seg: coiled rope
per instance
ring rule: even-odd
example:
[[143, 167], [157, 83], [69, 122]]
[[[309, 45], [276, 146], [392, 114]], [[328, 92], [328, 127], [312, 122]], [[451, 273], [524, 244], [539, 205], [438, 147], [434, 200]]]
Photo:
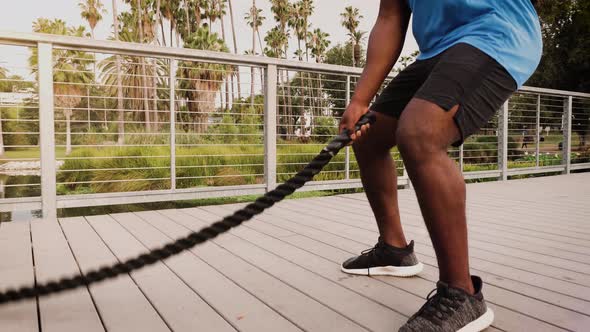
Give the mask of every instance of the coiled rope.
[[[119, 276], [155, 263], [192, 248], [224, 233], [261, 213], [294, 192], [308, 182], [324, 168], [339, 151], [351, 142], [348, 132], [343, 132], [337, 136], [302, 170], [293, 177], [273, 190], [258, 198], [252, 203], [217, 222], [200, 230], [161, 247], [122, 262], [109, 266], [104, 266], [82, 275], [64, 277], [59, 280], [30, 286], [26, 286], [16, 289], [9, 289], [0, 293], [0, 304], [19, 301], [57, 293], [86, 286]], [[364, 125], [374, 123], [376, 119], [373, 113], [369, 112], [362, 117], [355, 126], [355, 131], [359, 130]]]

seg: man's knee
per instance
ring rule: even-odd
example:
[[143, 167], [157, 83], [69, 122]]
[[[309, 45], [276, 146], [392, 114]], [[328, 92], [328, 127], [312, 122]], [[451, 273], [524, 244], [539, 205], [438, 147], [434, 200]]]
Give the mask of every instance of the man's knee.
[[391, 139], [386, 139], [378, 137], [375, 133], [368, 133], [367, 136], [360, 139], [354, 142], [352, 146], [354, 151], [357, 156], [361, 155], [374, 154], [379, 154], [388, 153], [395, 145], [395, 141]]
[[353, 145], [353, 150], [357, 156], [371, 154], [369, 155], [388, 153], [392, 148], [396, 146], [395, 135], [397, 127], [397, 120], [388, 117], [378, 113], [376, 113], [377, 117], [377, 121], [371, 127], [367, 133], [355, 141]]
[[404, 160], [409, 162], [418, 161], [426, 157], [436, 150], [438, 150], [434, 141], [435, 141], [431, 134], [421, 126], [407, 125], [399, 126], [396, 136], [396, 140], [398, 143], [398, 148]]
[[413, 100], [404, 111], [399, 122], [396, 134], [396, 140], [399, 151], [406, 162], [418, 162], [426, 160], [437, 153], [446, 152], [449, 145], [457, 139], [458, 130], [452, 118], [457, 109], [456, 107], [448, 112], [433, 104], [425, 101], [417, 100]]

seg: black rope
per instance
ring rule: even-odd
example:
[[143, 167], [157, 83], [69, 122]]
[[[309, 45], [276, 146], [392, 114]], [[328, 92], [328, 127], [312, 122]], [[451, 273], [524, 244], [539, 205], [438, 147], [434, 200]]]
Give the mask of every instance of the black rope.
[[[104, 266], [89, 272], [84, 275], [65, 277], [57, 281], [52, 281], [36, 285], [22, 287], [18, 289], [10, 289], [0, 292], [0, 304], [34, 298], [86, 286], [122, 275], [155, 263], [192, 248], [224, 233], [261, 213], [286, 197], [290, 195], [309, 181], [323, 169], [339, 151], [351, 142], [348, 133], [343, 132], [332, 140], [307, 166], [293, 177], [273, 190], [260, 197], [256, 201], [215, 223], [189, 235], [156, 249], [125, 261], [117, 263], [111, 266]], [[355, 130], [366, 124], [374, 123], [376, 117], [370, 112], [363, 116], [355, 126]]]

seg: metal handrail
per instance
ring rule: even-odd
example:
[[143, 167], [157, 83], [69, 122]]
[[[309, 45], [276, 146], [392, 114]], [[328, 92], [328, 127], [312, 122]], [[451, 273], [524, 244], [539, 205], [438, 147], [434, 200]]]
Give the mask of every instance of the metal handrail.
[[[361, 68], [295, 61], [265, 57], [111, 41], [101, 41], [85, 38], [43, 34], [0, 31], [0, 45], [14, 45], [38, 48], [39, 64], [37, 69], [39, 120], [19, 119], [23, 122], [40, 122], [38, 147], [41, 151], [41, 184], [32, 184], [41, 187], [41, 197], [12, 198], [0, 199], [0, 212], [17, 207], [31, 208], [36, 207], [42, 208], [45, 217], [54, 218], [58, 208], [78, 207], [255, 194], [260, 194], [277, 187], [277, 177], [293, 172], [281, 170], [281, 166], [294, 166], [304, 163], [279, 161], [279, 157], [313, 154], [306, 152], [283, 153], [280, 148], [291, 145], [277, 142], [277, 126], [297, 128], [299, 124], [279, 124], [282, 118], [290, 116], [278, 112], [280, 108], [304, 109], [310, 106], [289, 104], [289, 95], [283, 89], [297, 89], [299, 86], [284, 86], [279, 80], [285, 71], [308, 72], [318, 76], [308, 79], [317, 82], [346, 84], [345, 88], [339, 87], [330, 90], [346, 93], [344, 98], [332, 98], [331, 101], [348, 103], [352, 94], [351, 84], [362, 72]], [[176, 125], [207, 124], [199, 120], [188, 122], [176, 118], [177, 107], [175, 97], [178, 92], [187, 90], [172, 84], [165, 88], [155, 87], [161, 91], [169, 89], [171, 98], [154, 100], [169, 104], [169, 109], [151, 110], [152, 106], [136, 110], [123, 109], [122, 112], [135, 112], [170, 113], [169, 121], [152, 121], [151, 124], [170, 125], [170, 132], [135, 133], [129, 131], [128, 136], [170, 136], [170, 140], [156, 146], [170, 147], [170, 156], [152, 156], [148, 158], [170, 158], [170, 166], [156, 167], [160, 169], [170, 168], [170, 176], [144, 180], [170, 181], [170, 189], [131, 192], [75, 195], [56, 195], [56, 185], [71, 182], [57, 183], [55, 161], [75, 159], [66, 157], [56, 158], [56, 147], [65, 147], [62, 142], [55, 142], [56, 135], [65, 136], [63, 110], [75, 110], [82, 114], [90, 108], [65, 108], [54, 105], [54, 97], [81, 97], [54, 93], [53, 71], [51, 57], [55, 48], [100, 53], [169, 59], [169, 79], [157, 75], [133, 75], [142, 78], [163, 78], [175, 84], [178, 61], [202, 62], [256, 68], [264, 73], [264, 85], [254, 84], [264, 97], [264, 104], [252, 101], [251, 105], [265, 108], [263, 113], [251, 114], [264, 117], [262, 123], [233, 124], [225, 126], [260, 126], [264, 128], [263, 141], [257, 144], [237, 143], [186, 144], [175, 140], [190, 134], [176, 133]], [[568, 173], [573, 170], [590, 168], [590, 163], [572, 164], [572, 114], [580, 113], [579, 99], [590, 99], [590, 94], [524, 86], [517, 93], [527, 99], [505, 104], [495, 121], [486, 127], [482, 136], [495, 136], [498, 140], [472, 142], [470, 148], [485, 152], [498, 152], [498, 159], [494, 163], [491, 156], [479, 162], [470, 162], [475, 158], [468, 147], [462, 146], [452, 153], [463, 171], [467, 165], [488, 166], [495, 169], [464, 172], [467, 179], [496, 177], [505, 180], [514, 175], [554, 172]], [[176, 147], [203, 146], [256, 146], [264, 149], [264, 153], [228, 154], [229, 157], [246, 156], [264, 156], [264, 162], [254, 162], [259, 167], [263, 167], [264, 180], [263, 184], [182, 189], [176, 189], [176, 180], [196, 178], [176, 174], [177, 170], [190, 167], [176, 164], [179, 158], [187, 158], [192, 155], [176, 155]], [[528, 162], [515, 166], [508, 163], [514, 152], [508, 149], [509, 141], [520, 136], [518, 128], [524, 125], [537, 128], [535, 143], [536, 167], [526, 167]], [[540, 165], [540, 126], [549, 123], [555, 131], [555, 123], [562, 120], [562, 150], [550, 152], [562, 154], [562, 165]], [[351, 179], [351, 174], [356, 172], [349, 148], [344, 151], [344, 161], [336, 161], [335, 164], [344, 165], [344, 170], [326, 172], [344, 173], [344, 179], [312, 182], [303, 190], [358, 188], [362, 186], [360, 179]], [[71, 124], [100, 123], [104, 120], [91, 120], [89, 114], [87, 120], [73, 119], [66, 121]], [[115, 106], [107, 107], [93, 109], [94, 112], [120, 112]], [[522, 112], [517, 119], [510, 119], [510, 105]], [[250, 134], [209, 133], [210, 136], [255, 136]], [[339, 75], [343, 80], [323, 79], [317, 74]], [[102, 85], [95, 82], [82, 83], [61, 82], [77, 86]], [[99, 98], [105, 101], [119, 98], [111, 96], [88, 96], [82, 98]], [[125, 96], [124, 100], [139, 101], [146, 98]], [[157, 144], [127, 144], [125, 146], [147, 147]], [[187, 109], [186, 114], [216, 114], [211, 112], [194, 112]], [[88, 160], [129, 157], [99, 157], [87, 157]], [[405, 171], [399, 182], [409, 184]], [[124, 124], [138, 124], [142, 121], [125, 120]], [[326, 88], [309, 87], [315, 93]], [[330, 137], [324, 134], [314, 134], [314, 138]], [[320, 114], [313, 118], [336, 118]], [[7, 135], [18, 135], [20, 131], [3, 133]], [[189, 103], [209, 103], [199, 99]], [[242, 83], [242, 89], [247, 90], [248, 83]], [[115, 131], [100, 134], [116, 135]], [[69, 133], [77, 137], [83, 133]], [[1, 121], [14, 122], [14, 118]], [[240, 115], [227, 112], [223, 115]], [[194, 92], [206, 90], [188, 89]], [[75, 145], [93, 147], [99, 145]], [[12, 148], [18, 145], [4, 145]], [[232, 104], [249, 105], [237, 102]], [[393, 72], [388, 78], [395, 77]], [[223, 79], [214, 82], [222, 83]]]

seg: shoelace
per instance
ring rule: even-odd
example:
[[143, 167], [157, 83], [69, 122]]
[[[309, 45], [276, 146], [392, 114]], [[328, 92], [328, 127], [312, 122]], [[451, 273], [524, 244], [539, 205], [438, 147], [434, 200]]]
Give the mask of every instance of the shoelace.
[[367, 275], [370, 276], [370, 269], [374, 260], [376, 250], [380, 247], [381, 243], [379, 242], [372, 248], [370, 248], [365, 250], [361, 252], [361, 256], [366, 256], [368, 260], [367, 269]]
[[441, 327], [443, 321], [449, 318], [452, 313], [458, 309], [465, 300], [465, 297], [459, 296], [454, 296], [450, 294], [441, 294], [435, 288], [427, 295], [427, 301], [417, 313], [414, 317], [422, 317]]

